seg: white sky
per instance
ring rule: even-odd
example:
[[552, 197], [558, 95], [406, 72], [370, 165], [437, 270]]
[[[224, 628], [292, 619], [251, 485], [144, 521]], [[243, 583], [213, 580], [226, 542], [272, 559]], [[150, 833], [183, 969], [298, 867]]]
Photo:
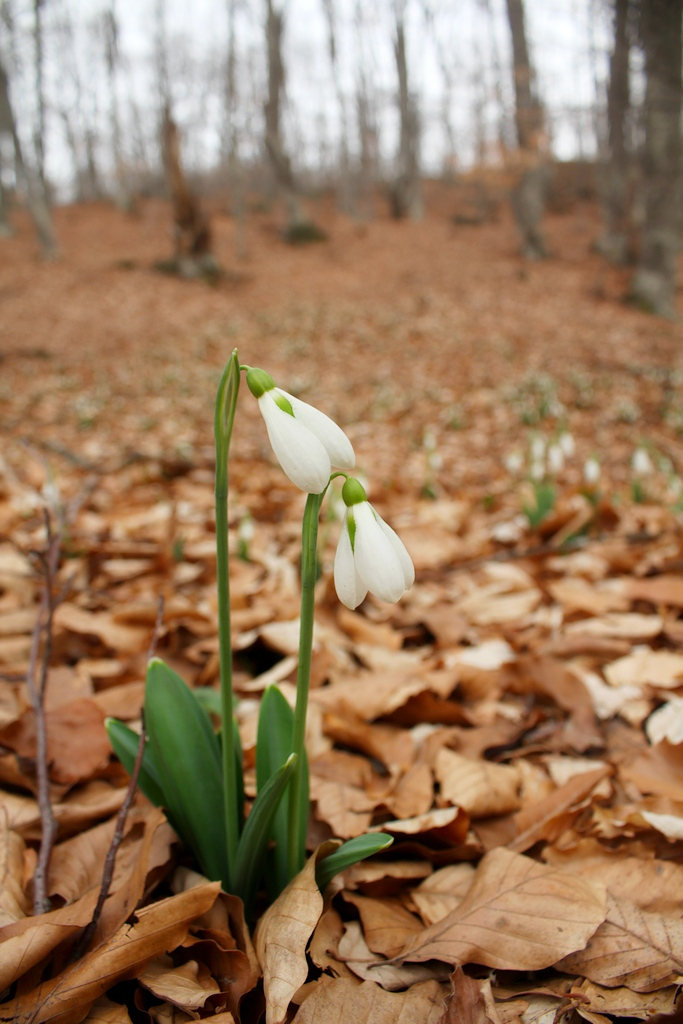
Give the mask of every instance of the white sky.
[[[609, 18], [600, 0], [526, 0], [528, 37], [542, 98], [549, 113], [554, 151], [561, 159], [594, 152], [594, 127], [591, 113], [597, 80], [604, 83], [610, 31]], [[166, 27], [175, 115], [181, 125], [187, 161], [196, 167], [209, 165], [218, 151], [221, 126], [221, 65], [227, 51], [229, 0], [166, 0]], [[455, 129], [458, 160], [466, 166], [474, 157], [474, 109], [479, 96], [488, 133], [494, 139], [501, 109], [495, 100], [496, 60], [500, 63], [500, 81], [508, 114], [513, 106], [509, 35], [504, 0], [490, 0], [494, 29], [493, 40], [483, 0], [430, 0], [443, 54], [448, 54], [453, 80], [450, 116]], [[76, 57], [90, 119], [97, 123], [102, 164], [110, 162], [108, 101], [101, 46], [95, 27], [107, 0], [46, 0], [46, 88], [49, 106], [48, 154], [50, 174], [64, 186], [72, 173], [73, 161], [65, 144], [60, 106], [73, 105], [72, 57], [57, 37], [57, 28], [68, 15], [74, 26]], [[287, 0], [285, 41], [288, 105], [287, 126], [299, 164], [316, 164], [323, 143], [333, 160], [340, 119], [331, 77], [322, 0]], [[381, 153], [388, 163], [396, 147], [397, 121], [395, 106], [396, 75], [392, 47], [392, 0], [335, 0], [339, 65], [351, 115], [358, 72], [362, 67], [378, 96]], [[125, 63], [118, 87], [123, 120], [130, 116], [129, 95], [133, 94], [144, 130], [150, 137], [150, 151], [155, 148], [156, 93], [153, 66], [158, 0], [117, 0], [116, 8], [121, 30], [120, 50]], [[407, 0], [408, 54], [411, 85], [420, 98], [424, 164], [428, 170], [439, 170], [445, 149], [442, 113], [444, 91], [437, 47], [425, 21], [423, 0]], [[243, 113], [251, 112], [249, 131], [258, 140], [265, 62], [262, 0], [239, 0], [235, 27]], [[10, 0], [18, 27], [20, 75], [14, 80], [14, 101], [24, 127], [32, 117], [31, 2]], [[363, 10], [364, 31], [361, 43], [354, 16], [358, 2]]]

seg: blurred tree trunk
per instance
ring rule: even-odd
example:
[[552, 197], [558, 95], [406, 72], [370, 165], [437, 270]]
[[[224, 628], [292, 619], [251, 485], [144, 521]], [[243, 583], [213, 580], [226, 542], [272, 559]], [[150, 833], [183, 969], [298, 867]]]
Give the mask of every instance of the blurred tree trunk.
[[398, 158], [398, 174], [391, 190], [392, 212], [395, 217], [400, 218], [408, 216], [412, 219], [421, 219], [423, 211], [420, 183], [419, 120], [415, 98], [410, 94], [408, 75], [405, 32], [405, 0], [397, 0], [394, 5], [395, 25], [394, 49], [398, 79], [398, 97], [400, 124], [400, 134]]
[[541, 224], [544, 213], [549, 172], [545, 149], [543, 109], [533, 87], [531, 66], [526, 33], [523, 0], [507, 0], [507, 11], [512, 40], [515, 94], [515, 116], [519, 154], [518, 180], [512, 194], [513, 205], [521, 238], [522, 254], [530, 259], [545, 258], [546, 250]]
[[183, 277], [193, 278], [216, 273], [218, 268], [212, 252], [212, 240], [209, 222], [198, 201], [192, 193], [182, 168], [180, 157], [180, 145], [178, 129], [167, 106], [164, 113], [163, 128], [163, 153], [167, 182], [173, 208], [176, 271]]
[[340, 78], [337, 47], [336, 14], [333, 0], [323, 0], [323, 4], [327, 22], [328, 34], [328, 50], [334, 86], [340, 118], [340, 136], [338, 182], [337, 192], [338, 196], [338, 207], [345, 213], [353, 216], [356, 212], [356, 206], [351, 174], [347, 106]]
[[631, 298], [645, 308], [660, 315], [674, 317], [675, 311], [676, 263], [680, 247], [682, 191], [681, 182], [681, 116], [683, 21], [683, 0], [640, 0], [640, 24], [646, 63], [645, 138], [643, 162], [645, 215], [639, 264], [631, 288]]
[[629, 198], [630, 152], [627, 135], [627, 125], [630, 112], [630, 90], [629, 67], [630, 44], [629, 33], [629, 12], [632, 8], [631, 0], [614, 0], [614, 44], [610, 62], [610, 70], [607, 90], [608, 150], [603, 182], [603, 213], [605, 224], [604, 234], [596, 241], [596, 249], [612, 262], [623, 265], [629, 261]]
[[0, 59], [0, 133], [6, 132], [12, 136], [17, 174], [25, 188], [27, 204], [45, 257], [54, 259], [57, 255], [57, 247], [50, 210], [40, 181], [36, 175], [27, 165], [25, 161], [10, 98], [8, 77], [4, 65]]
[[236, 0], [228, 0], [228, 50], [225, 75], [224, 118], [222, 145], [223, 162], [227, 165], [228, 186], [230, 195], [230, 209], [235, 222], [235, 243], [237, 259], [242, 260], [247, 258], [246, 226], [246, 208], [244, 175], [239, 153], [239, 136], [237, 124], [237, 105], [238, 101], [237, 82], [237, 59], [235, 18]]
[[132, 208], [132, 199], [126, 178], [125, 166], [123, 157], [117, 83], [119, 62], [118, 29], [114, 0], [111, 0], [110, 6], [103, 15], [105, 42], [105, 59], [109, 87], [110, 119], [115, 177], [115, 203], [120, 210], [130, 212]]
[[266, 0], [266, 36], [268, 72], [268, 93], [264, 109], [265, 121], [265, 144], [270, 163], [278, 189], [285, 200], [287, 215], [287, 232], [290, 233], [306, 222], [298, 195], [290, 158], [286, 150], [282, 134], [282, 103], [285, 87], [285, 71], [282, 50], [282, 39], [284, 27], [284, 13], [274, 7], [272, 0]]
[[375, 217], [376, 195], [376, 186], [378, 178], [379, 150], [379, 135], [376, 96], [367, 78], [367, 68], [373, 64], [366, 56], [366, 48], [368, 44], [368, 35], [364, 19], [364, 9], [361, 0], [356, 0], [354, 19], [357, 52], [359, 56], [357, 64], [355, 97], [356, 115], [358, 130], [358, 140], [359, 158], [356, 191], [359, 219], [370, 220]]
[[[5, 237], [9, 237], [13, 234], [9, 218], [9, 200], [7, 192], [2, 181], [2, 155], [0, 151], [0, 238]], [[1, 134], [1, 124], [0, 126], [0, 136]]]
[[37, 173], [44, 192], [47, 198], [47, 191], [45, 165], [45, 125], [44, 58], [42, 11], [45, 0], [34, 0], [33, 4], [34, 20], [33, 28], [34, 48], [36, 106], [37, 122], [34, 131], [34, 147]]

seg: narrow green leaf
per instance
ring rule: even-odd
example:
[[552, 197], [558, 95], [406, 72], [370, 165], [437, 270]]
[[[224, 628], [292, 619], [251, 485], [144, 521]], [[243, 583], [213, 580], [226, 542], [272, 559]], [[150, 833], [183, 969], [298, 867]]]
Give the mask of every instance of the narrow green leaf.
[[[104, 723], [114, 751], [126, 771], [131, 775], [135, 764], [140, 739], [139, 734], [124, 723], [114, 718], [107, 718]], [[146, 797], [156, 806], [164, 806], [166, 802], [158, 771], [147, 742], [138, 778], [139, 787]]]
[[[285, 762], [292, 751], [294, 713], [286, 699], [275, 685], [266, 688], [261, 700], [257, 736], [256, 760], [257, 788], [259, 793], [274, 774]], [[275, 899], [290, 881], [288, 845], [290, 815], [289, 804], [292, 791], [288, 789], [279, 805], [272, 824], [272, 837], [274, 842], [268, 874], [268, 886], [271, 899]], [[305, 850], [306, 830], [309, 813], [309, 780], [307, 760], [304, 753], [301, 810], [298, 819], [302, 824], [300, 839], [301, 848]]]
[[145, 694], [145, 719], [152, 758], [157, 767], [166, 806], [181, 837], [196, 856], [203, 872], [212, 880], [221, 880], [227, 887], [226, 843], [220, 746], [207, 713], [181, 678], [159, 659], [155, 658], [149, 662]]
[[212, 687], [207, 686], [203, 687], [197, 687], [192, 691], [199, 702], [207, 712], [220, 718], [222, 714], [221, 697], [220, 692]]
[[321, 892], [335, 875], [345, 870], [354, 864], [386, 849], [393, 844], [393, 838], [384, 834], [371, 833], [359, 836], [348, 841], [328, 856], [319, 862], [316, 867], [316, 880]]
[[258, 794], [247, 818], [238, 848], [234, 877], [235, 890], [249, 910], [256, 895], [265, 863], [274, 817], [285, 793], [298, 757], [292, 753], [285, 763], [270, 778]]

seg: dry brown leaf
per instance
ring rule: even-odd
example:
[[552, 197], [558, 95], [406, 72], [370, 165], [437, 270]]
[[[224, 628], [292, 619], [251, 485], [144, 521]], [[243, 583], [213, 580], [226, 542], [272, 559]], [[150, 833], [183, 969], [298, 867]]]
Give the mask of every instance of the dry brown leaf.
[[126, 653], [137, 653], [143, 650], [149, 645], [150, 633], [149, 629], [122, 625], [116, 622], [113, 617], [103, 612], [90, 612], [70, 602], [64, 602], [56, 609], [54, 618], [55, 636], [59, 635], [60, 631], [69, 631], [79, 634], [95, 636], [107, 647], [114, 651]]
[[[360, 923], [356, 921], [346, 922], [344, 934], [338, 944], [338, 955], [351, 971], [364, 981], [372, 981], [389, 991], [399, 991], [417, 983], [433, 979], [438, 972], [432, 964], [427, 967], [417, 964], [397, 964], [379, 960], [366, 942]], [[447, 968], [440, 972], [447, 977]]]
[[93, 890], [76, 902], [45, 914], [25, 917], [0, 929], [0, 992], [5, 989], [43, 959], [64, 941], [90, 922], [98, 896], [97, 891]]
[[339, 913], [331, 906], [321, 917], [315, 928], [310, 944], [309, 952], [313, 963], [324, 971], [336, 977], [353, 977], [352, 972], [340, 958], [338, 948], [339, 943], [344, 934], [344, 923]]
[[354, 893], [345, 893], [344, 900], [356, 906], [361, 918], [365, 940], [372, 951], [387, 958], [395, 956], [412, 937], [422, 930], [422, 926], [418, 918], [409, 912], [399, 900], [394, 898], [370, 898]]
[[401, 953], [401, 959], [424, 961], [433, 958], [456, 964], [474, 962], [495, 968], [515, 970], [538, 970], [552, 965], [563, 956], [583, 947], [605, 917], [605, 891], [598, 885], [560, 871], [547, 868], [524, 856], [499, 848], [488, 852], [481, 861], [468, 894], [455, 910], [414, 938]]
[[472, 760], [444, 747], [436, 756], [435, 775], [440, 785], [442, 798], [453, 805], [462, 807], [473, 819], [512, 812], [520, 808], [520, 774], [514, 766], [502, 765], [483, 760]]
[[220, 994], [220, 988], [206, 966], [192, 959], [181, 965], [175, 967], [170, 957], [165, 955], [156, 958], [148, 963], [138, 977], [140, 984], [159, 998], [190, 1013], [203, 1008], [209, 996]]
[[630, 1017], [649, 1021], [656, 1013], [668, 1014], [673, 1012], [678, 991], [677, 985], [651, 993], [637, 993], [625, 987], [611, 988], [596, 985], [590, 981], [584, 980], [581, 985], [572, 989], [572, 994], [579, 993], [584, 1001], [578, 1004], [577, 1008], [580, 1013], [583, 1007], [598, 1014], [607, 1014], [618, 1019]]
[[596, 618], [587, 619], [567, 624], [564, 631], [569, 634], [576, 633], [606, 637], [627, 638], [634, 642], [655, 638], [663, 629], [663, 619], [657, 615], [648, 615], [636, 613], [615, 613]]
[[457, 967], [450, 976], [451, 991], [446, 1001], [446, 1009], [438, 1024], [501, 1024], [491, 989], [491, 981], [487, 979], [476, 979], [465, 974], [461, 967]]
[[465, 840], [469, 826], [469, 816], [460, 808], [437, 808], [425, 814], [406, 819], [398, 819], [385, 822], [381, 825], [373, 826], [369, 831], [385, 832], [402, 836], [420, 836], [426, 840], [431, 835], [446, 843], [456, 844]]
[[112, 1001], [105, 996], [101, 996], [93, 1005], [88, 1014], [83, 1020], [83, 1024], [131, 1024], [130, 1017], [125, 1006]]
[[411, 903], [415, 906], [426, 925], [430, 925], [444, 918], [460, 904], [467, 894], [474, 879], [475, 869], [471, 863], [461, 863], [446, 866], [436, 871], [422, 882], [410, 894]]
[[624, 586], [622, 585], [615, 589], [613, 580], [609, 580], [609, 587], [590, 584], [580, 578], [569, 576], [550, 582], [548, 588], [554, 599], [563, 606], [565, 615], [577, 612], [585, 612], [591, 615], [602, 615], [609, 612], [616, 612], [625, 611], [629, 605], [628, 597], [624, 593]]
[[[78, 699], [61, 705], [46, 713], [47, 751], [51, 780], [57, 784], [69, 786], [86, 779], [108, 766], [111, 748], [105, 728], [103, 712], [90, 699]], [[2, 732], [2, 743], [16, 753], [18, 757], [35, 758], [36, 741], [35, 736], [35, 716], [33, 710], [28, 710], [15, 722], [6, 727]]]
[[279, 1024], [285, 1019], [289, 1005], [295, 992], [305, 983], [308, 973], [306, 950], [311, 935], [322, 913], [323, 899], [315, 879], [315, 867], [318, 855], [317, 851], [308, 860], [303, 870], [294, 878], [260, 918], [254, 939], [256, 950], [263, 971], [267, 1024]]
[[677, 575], [665, 575], [644, 579], [631, 578], [625, 581], [625, 592], [632, 601], [648, 601], [652, 604], [683, 608], [683, 579]]
[[476, 625], [484, 625], [510, 623], [524, 618], [537, 608], [541, 600], [541, 592], [536, 589], [523, 590], [507, 594], [508, 586], [504, 583], [495, 583], [476, 590], [456, 603], [457, 610]]
[[331, 827], [335, 836], [346, 839], [361, 835], [366, 831], [372, 819], [373, 810], [377, 802], [360, 789], [311, 776], [310, 797], [317, 803], [316, 816], [319, 820], [326, 821]]
[[338, 1024], [342, 1021], [357, 1024], [422, 1024], [437, 1024], [443, 1011], [445, 990], [437, 981], [427, 981], [414, 984], [404, 992], [389, 992], [369, 980], [360, 984], [349, 979], [341, 978], [327, 981], [314, 990], [301, 1006], [291, 1024]]
[[683, 971], [683, 922], [680, 917], [667, 918], [644, 911], [629, 901], [609, 895], [607, 916], [585, 948], [566, 957], [558, 963], [558, 969], [582, 975], [592, 981], [608, 987], [625, 986], [639, 992], [650, 992], [680, 982]]
[[398, 818], [406, 818], [413, 817], [428, 813], [432, 805], [434, 796], [434, 783], [431, 770], [427, 764], [420, 762], [415, 764], [401, 776], [393, 790], [382, 797], [382, 801], [389, 810]]
[[536, 803], [525, 806], [515, 815], [514, 822], [517, 834], [508, 844], [509, 848], [518, 852], [523, 852], [542, 840], [553, 841], [567, 828], [578, 814], [597, 786], [612, 773], [611, 765], [604, 765], [596, 769], [574, 775], [565, 784]]
[[[0, 1020], [10, 1020], [17, 1024], [39, 1024], [72, 1013], [84, 1015], [87, 1007], [119, 980], [133, 976], [138, 969], [156, 956], [178, 945], [186, 935], [191, 921], [204, 912], [213, 904], [220, 889], [219, 883], [211, 883], [149, 905], [138, 912], [136, 924], [126, 925], [109, 940], [59, 975], [0, 1007]], [[82, 1019], [77, 1016], [68, 1019], [75, 1020]]]
[[26, 917], [30, 908], [23, 889], [25, 843], [19, 834], [9, 828], [6, 813], [0, 813], [0, 928]]
[[616, 687], [632, 685], [639, 686], [649, 685], [661, 688], [674, 688], [683, 684], [683, 655], [668, 651], [656, 651], [643, 647], [624, 657], [610, 663], [603, 670], [607, 682]]

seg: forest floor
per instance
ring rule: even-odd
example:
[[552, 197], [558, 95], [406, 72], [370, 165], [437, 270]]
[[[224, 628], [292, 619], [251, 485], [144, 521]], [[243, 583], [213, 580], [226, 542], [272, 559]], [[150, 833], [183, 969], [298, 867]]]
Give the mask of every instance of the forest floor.
[[[600, 223], [590, 203], [547, 219], [550, 260], [523, 264], [509, 215], [480, 226], [455, 225], [444, 195], [420, 225], [379, 219], [359, 226], [322, 207], [329, 241], [299, 248], [286, 247], [266, 214], [249, 216], [246, 259], [238, 260], [232, 219], [215, 213], [216, 254], [225, 272], [214, 285], [166, 276], [154, 267], [171, 253], [169, 208], [146, 200], [131, 217], [99, 204], [55, 211], [61, 258], [42, 262], [28, 224], [17, 215], [15, 236], [0, 243], [0, 807], [0, 1021], [169, 1021], [212, 1017], [222, 1022], [295, 1021], [594, 1022], [672, 1012], [683, 973], [683, 328], [625, 305], [629, 273], [608, 267], [590, 248]], [[136, 796], [96, 934], [76, 961], [71, 955], [92, 915], [128, 778], [110, 752], [104, 717], [138, 723], [160, 595], [165, 599], [155, 649], [191, 685], [215, 685], [218, 673], [213, 514], [213, 403], [220, 374], [235, 345], [242, 361], [268, 370], [280, 386], [327, 412], [348, 431], [372, 501], [405, 541], [418, 571], [415, 585], [396, 606], [369, 599], [354, 613], [339, 604], [329, 575], [339, 528], [334, 495], [324, 516], [309, 736], [312, 806], [310, 846], [377, 828], [395, 837], [391, 850], [336, 879], [310, 918], [311, 870], [270, 916], [259, 962], [236, 902], [199, 876], [160, 812]], [[236, 685], [248, 790], [252, 790], [258, 694], [273, 680], [293, 700], [297, 644], [299, 531], [303, 500], [274, 460], [255, 401], [241, 389], [233, 444], [230, 508]], [[52, 803], [59, 829], [46, 882], [51, 908], [36, 916], [32, 892], [42, 825], [35, 778], [35, 718], [26, 684], [41, 599], [46, 513], [63, 520], [45, 704]]]

